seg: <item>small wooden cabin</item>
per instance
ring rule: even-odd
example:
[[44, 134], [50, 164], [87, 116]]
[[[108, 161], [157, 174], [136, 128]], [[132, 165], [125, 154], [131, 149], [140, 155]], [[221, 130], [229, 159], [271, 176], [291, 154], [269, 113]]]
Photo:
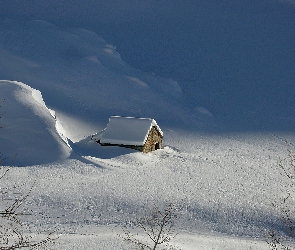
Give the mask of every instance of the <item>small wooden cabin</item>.
[[107, 126], [102, 133], [99, 140], [96, 141], [103, 146], [117, 146], [130, 148], [138, 150], [142, 152], [147, 153], [162, 148], [163, 133], [158, 125], [154, 119], [148, 118], [123, 117], [119, 116], [113, 116], [109, 118], [109, 122]]

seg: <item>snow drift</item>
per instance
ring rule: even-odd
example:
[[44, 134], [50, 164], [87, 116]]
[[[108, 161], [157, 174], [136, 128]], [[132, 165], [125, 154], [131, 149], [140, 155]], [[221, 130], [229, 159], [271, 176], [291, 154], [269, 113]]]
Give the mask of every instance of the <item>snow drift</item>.
[[1, 106], [1, 123], [2, 129], [0, 129], [1, 147], [0, 151], [3, 156], [8, 157], [4, 163], [10, 165], [23, 166], [46, 163], [67, 158], [71, 151], [56, 129], [56, 121], [49, 109], [46, 106], [39, 91], [19, 82], [11, 81], [0, 81], [0, 100], [4, 100]]

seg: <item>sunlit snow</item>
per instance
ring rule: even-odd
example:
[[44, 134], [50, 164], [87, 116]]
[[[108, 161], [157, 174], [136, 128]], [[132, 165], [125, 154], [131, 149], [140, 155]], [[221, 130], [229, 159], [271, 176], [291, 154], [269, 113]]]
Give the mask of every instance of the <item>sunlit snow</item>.
[[[123, 226], [144, 237], [141, 231], [135, 227], [136, 219], [148, 212], [155, 204], [160, 207], [172, 202], [176, 209], [175, 227], [178, 234], [170, 243], [174, 246], [184, 250], [231, 249], [255, 249], [260, 250], [269, 249], [266, 240], [267, 233], [274, 228], [282, 228], [282, 222], [272, 203], [284, 193], [282, 189], [286, 181], [277, 166], [278, 160], [286, 158], [288, 154], [285, 140], [295, 144], [294, 134], [281, 132], [223, 133], [216, 129], [211, 112], [203, 107], [197, 107], [194, 114], [189, 112], [183, 107], [181, 93], [177, 82], [133, 69], [122, 61], [114, 46], [109, 45], [94, 32], [83, 30], [63, 30], [47, 22], [35, 21], [22, 24], [6, 21], [0, 32], [8, 36], [10, 43], [6, 43], [1, 47], [4, 57], [0, 58], [0, 62], [8, 72], [15, 72], [15, 81], [0, 80], [1, 123], [0, 135], [1, 145], [0, 152], [7, 158], [3, 161], [1, 171], [10, 170], [1, 180], [1, 187], [17, 187], [17, 191], [25, 193], [33, 187], [24, 207], [32, 211], [31, 215], [24, 218], [30, 232], [37, 233], [55, 232], [61, 236], [56, 240], [57, 249], [105, 249], [109, 250], [130, 249], [129, 245], [118, 236], [123, 234]], [[124, 148], [102, 147], [91, 139], [93, 134], [104, 129], [114, 112], [119, 115], [155, 117], [164, 134], [163, 149], [147, 154]], [[210, 130], [204, 132], [203, 127], [209, 126]]]

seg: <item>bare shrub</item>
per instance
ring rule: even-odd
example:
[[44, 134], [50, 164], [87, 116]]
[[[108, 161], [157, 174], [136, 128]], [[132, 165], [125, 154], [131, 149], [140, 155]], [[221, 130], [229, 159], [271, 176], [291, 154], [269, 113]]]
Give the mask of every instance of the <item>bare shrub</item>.
[[269, 246], [272, 250], [294, 250], [295, 248], [290, 245], [295, 243], [295, 208], [294, 204], [295, 200], [295, 158], [294, 145], [286, 140], [283, 140], [287, 146], [287, 157], [283, 159], [280, 159], [277, 165], [283, 178], [285, 178], [285, 186], [281, 187], [284, 193], [284, 196], [276, 200], [273, 205], [280, 214], [280, 218], [283, 223], [284, 227], [284, 234], [278, 230], [274, 229], [269, 232], [267, 242]]
[[141, 229], [145, 237], [141, 238], [137, 235], [132, 234], [129, 230], [124, 229], [124, 234], [123, 239], [129, 243], [137, 249], [143, 250], [147, 249], [152, 250], [160, 249], [167, 250], [177, 249], [171, 245], [170, 242], [177, 234], [174, 229], [174, 222], [176, 218], [175, 208], [173, 204], [170, 203], [162, 210], [155, 205], [149, 213], [140, 218], [136, 218], [135, 228]]

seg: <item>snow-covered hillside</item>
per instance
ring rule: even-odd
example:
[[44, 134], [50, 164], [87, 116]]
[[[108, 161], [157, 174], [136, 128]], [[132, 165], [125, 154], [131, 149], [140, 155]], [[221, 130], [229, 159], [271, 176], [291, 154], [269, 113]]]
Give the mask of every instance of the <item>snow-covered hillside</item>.
[[[2, 0], [0, 4], [0, 20], [43, 20], [53, 23], [59, 27], [80, 28], [94, 31], [116, 47], [124, 61], [138, 69], [176, 80], [183, 91], [186, 105], [192, 108], [204, 107], [225, 123], [228, 131], [290, 130], [294, 131], [295, 123], [294, 116], [295, 76], [294, 72], [295, 64], [294, 36], [295, 24], [295, 9], [294, 0], [182, 0], [151, 0], [147, 1], [129, 0], [122, 1], [114, 0], [74, 0], [61, 2], [57, 0], [46, 1], [30, 0], [30, 5], [26, 1], [12, 0], [8, 1]], [[12, 47], [19, 43], [23, 46], [19, 52], [31, 45], [35, 47], [35, 42], [28, 42], [28, 38], [21, 29], [19, 34], [12, 37], [5, 33], [1, 33], [1, 39], [9, 38], [8, 42]], [[45, 41], [51, 41], [58, 37], [49, 34], [42, 28], [39, 33], [51, 38]], [[63, 54], [69, 58], [75, 51], [75, 45]], [[32, 28], [22, 25], [31, 34]], [[0, 23], [0, 30], [8, 26]], [[3, 77], [0, 73], [0, 79], [11, 79], [11, 77]], [[17, 29], [9, 27], [13, 33]], [[45, 47], [48, 42], [41, 42]], [[28, 83], [24, 79], [16, 79]], [[12, 75], [15, 80], [16, 72]]]
[[[3, 21], [0, 28], [0, 75], [2, 79], [0, 83], [1, 118], [0, 123], [0, 152], [5, 158], [1, 171], [5, 172], [9, 165], [10, 170], [0, 181], [1, 190], [15, 190], [19, 193], [30, 193], [23, 207], [31, 212], [22, 219], [26, 224], [25, 232], [38, 233], [55, 232], [61, 236], [56, 240], [56, 249], [96, 249], [107, 250], [130, 249], [129, 245], [118, 236], [123, 234], [123, 227], [144, 237], [143, 233], [135, 227], [136, 219], [149, 212], [154, 204], [161, 208], [168, 203], [173, 203], [177, 217], [175, 227], [178, 234], [171, 244], [184, 250], [231, 249], [270, 249], [265, 241], [267, 233], [272, 229], [283, 230], [283, 225], [272, 203], [284, 194], [286, 180], [277, 167], [278, 160], [288, 157], [285, 140], [295, 144], [294, 134], [285, 132], [223, 133], [216, 129], [211, 113], [204, 106], [191, 110], [185, 106], [181, 90], [177, 82], [134, 69], [122, 61], [114, 46], [108, 44], [99, 36], [93, 32], [82, 29], [64, 29], [43, 21]], [[164, 134], [164, 148], [147, 154], [124, 148], [103, 147], [91, 140], [91, 135], [105, 128], [108, 118], [112, 115], [154, 117]]]
[[[32, 215], [25, 218], [32, 232], [46, 232], [56, 231], [60, 236], [56, 241], [57, 249], [103, 249], [114, 250], [131, 248], [118, 235], [123, 235], [122, 227], [126, 226], [133, 232], [143, 234], [134, 227], [135, 219], [148, 212], [154, 204], [161, 207], [166, 203], [172, 202], [176, 208], [177, 216], [175, 228], [179, 234], [172, 242], [173, 245], [185, 250], [212, 249], [269, 249], [264, 237], [270, 229], [281, 227], [281, 221], [277, 218], [278, 214], [271, 204], [280, 197], [285, 180], [277, 167], [277, 159], [287, 157], [286, 144], [274, 134], [213, 134], [190, 132], [183, 130], [169, 130], [164, 128], [165, 148], [148, 154], [113, 147], [105, 148], [87, 138], [71, 145], [73, 149], [71, 156], [66, 160], [61, 159], [57, 162], [52, 157], [52, 162], [20, 168], [12, 166], [6, 176], [1, 179], [1, 187], [18, 187], [18, 192], [26, 192], [34, 185], [25, 207], [33, 211]], [[11, 88], [22, 102], [13, 105], [6, 112], [14, 111], [18, 114], [30, 115], [21, 104], [30, 101], [30, 109], [35, 113], [29, 117], [31, 127], [36, 128], [34, 123], [42, 117], [45, 121], [38, 131], [41, 137], [50, 141], [45, 132], [50, 128], [52, 138], [61, 144], [63, 140], [53, 133], [55, 121], [50, 115], [40, 97], [40, 93], [23, 84], [5, 81], [1, 83], [1, 90]], [[30, 146], [33, 151], [40, 146], [39, 159], [49, 160], [47, 154], [55, 153], [51, 148], [57, 144], [49, 144], [48, 150], [42, 148], [45, 142], [36, 140], [33, 129], [27, 127], [26, 134], [35, 137]], [[13, 137], [13, 133], [23, 131], [21, 123], [15, 123], [13, 129], [8, 129], [4, 126], [1, 130], [1, 142], [4, 134]], [[290, 134], [279, 134], [280, 137], [294, 143], [294, 136]], [[68, 152], [65, 144], [62, 150]], [[23, 146], [29, 146], [25, 140]], [[21, 95], [25, 90], [29, 93]], [[25, 155], [19, 154], [17, 158]], [[13, 142], [7, 142], [13, 146]]]
[[[154, 117], [158, 122], [175, 123], [184, 123], [197, 125], [196, 117], [201, 121], [207, 118], [213, 119], [207, 115], [196, 110], [191, 112], [183, 107], [182, 100], [182, 92], [177, 82], [152, 75], [132, 68], [122, 61], [114, 46], [108, 44], [99, 36], [93, 32], [81, 29], [64, 29], [43, 21], [18, 22], [14, 21], [2, 21], [0, 31], [1, 56], [0, 61], [0, 78], [4, 79], [21, 81], [41, 91], [46, 104], [64, 117], [70, 117], [86, 121], [92, 133], [97, 132], [98, 128], [103, 129], [111, 115], [146, 117]], [[71, 123], [76, 121], [67, 122], [67, 127]], [[70, 138], [75, 141], [81, 138]]]
[[[12, 188], [18, 187], [18, 192], [27, 193], [33, 184], [33, 189], [24, 207], [33, 211], [32, 215], [25, 219], [31, 232], [55, 232], [62, 235], [55, 241], [59, 249], [84, 249], [87, 244], [87, 249], [129, 249], [129, 245], [117, 235], [123, 235], [123, 227], [127, 226], [131, 232], [143, 234], [132, 226], [137, 218], [148, 212], [155, 203], [160, 207], [172, 202], [176, 208], [177, 216], [175, 227], [179, 235], [170, 243], [185, 250], [194, 249], [269, 249], [264, 239], [267, 232], [282, 225], [277, 212], [271, 204], [280, 197], [286, 181], [277, 166], [278, 159], [287, 157], [286, 145], [282, 139], [286, 139], [294, 144], [294, 134], [210, 134], [177, 129], [173, 130], [164, 127], [165, 148], [152, 153], [145, 154], [127, 149], [112, 147], [103, 147], [87, 138], [75, 143], [67, 140], [61, 132], [66, 130], [58, 122], [58, 116], [46, 107], [40, 92], [22, 83], [7, 81], [0, 81], [1, 94], [6, 97], [1, 107], [3, 114], [1, 120], [1, 152], [8, 155], [17, 151], [15, 157], [11, 163], [10, 171], [1, 181], [1, 187]], [[12, 166], [17, 165], [31, 165], [21, 168]]]

